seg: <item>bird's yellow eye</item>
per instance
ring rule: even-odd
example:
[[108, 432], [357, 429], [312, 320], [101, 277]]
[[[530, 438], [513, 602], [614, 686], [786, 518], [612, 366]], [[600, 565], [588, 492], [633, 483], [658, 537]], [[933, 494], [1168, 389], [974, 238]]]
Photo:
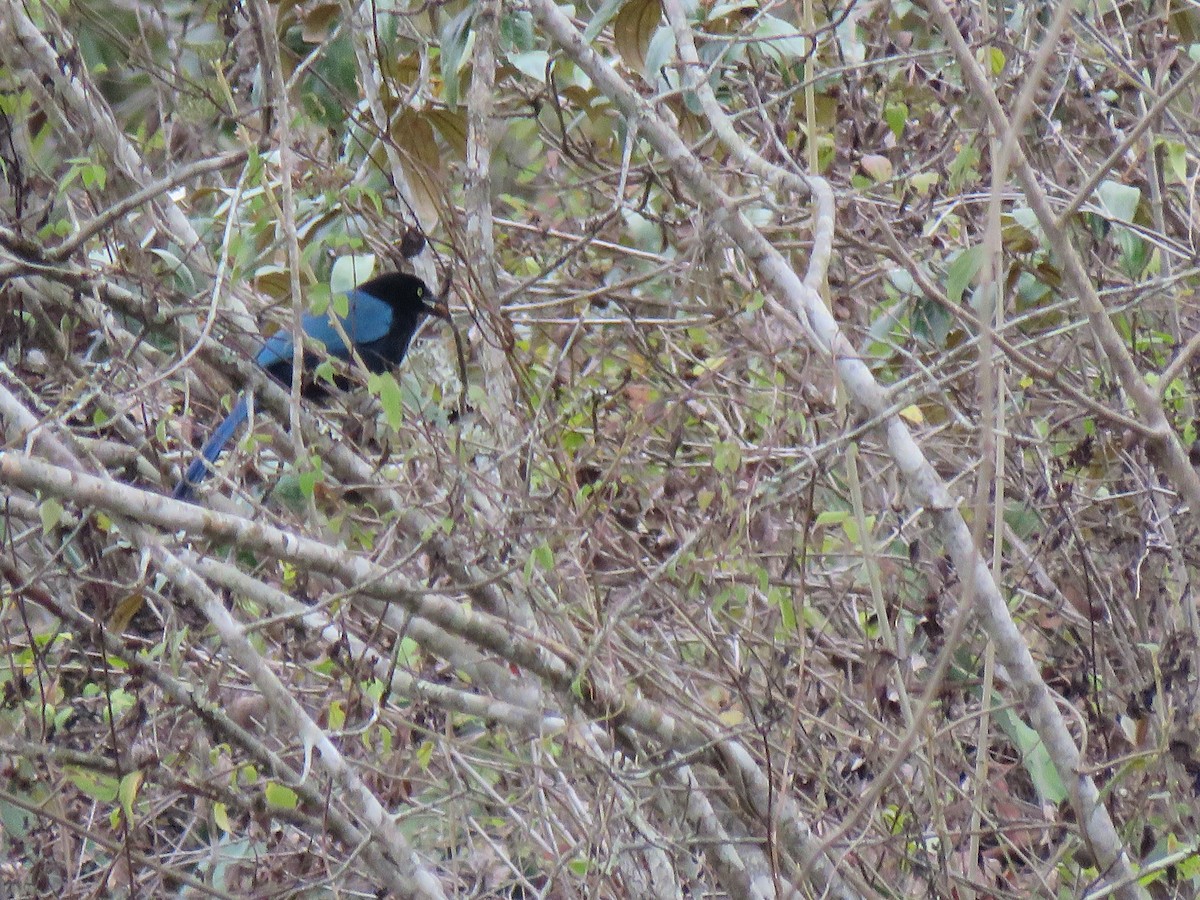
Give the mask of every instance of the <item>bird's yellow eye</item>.
[[418, 287], [416, 291], [418, 297], [422, 297], [423, 296], [425, 292], [424, 288], [420, 287]]

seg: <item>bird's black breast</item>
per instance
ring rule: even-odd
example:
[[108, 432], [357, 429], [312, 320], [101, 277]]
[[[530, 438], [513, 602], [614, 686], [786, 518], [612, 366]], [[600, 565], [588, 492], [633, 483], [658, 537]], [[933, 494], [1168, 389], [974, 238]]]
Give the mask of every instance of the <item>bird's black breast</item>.
[[399, 364], [406, 354], [410, 343], [419, 322], [416, 318], [397, 315], [387, 333], [379, 340], [360, 345], [358, 349], [368, 370], [374, 373], [381, 373]]

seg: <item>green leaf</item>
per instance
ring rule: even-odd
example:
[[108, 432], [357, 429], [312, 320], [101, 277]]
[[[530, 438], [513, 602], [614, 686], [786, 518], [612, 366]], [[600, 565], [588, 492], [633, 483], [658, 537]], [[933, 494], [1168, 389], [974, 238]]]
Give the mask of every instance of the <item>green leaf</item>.
[[190, 269], [173, 253], [163, 248], [149, 248], [149, 252], [163, 260], [168, 266], [170, 271], [175, 278], [180, 289], [185, 292], [191, 293], [196, 291], [196, 281]]
[[[1179, 862], [1176, 867], [1180, 881], [1186, 881], [1200, 878], [1200, 852], [1194, 852]], [[1191, 846], [1195, 847], [1195, 843]]]
[[420, 667], [422, 659], [420, 644], [410, 637], [404, 636], [397, 647], [396, 657], [397, 665], [405, 669], [414, 670]]
[[[851, 543], [858, 545], [861, 541], [861, 536], [858, 519], [850, 515], [842, 524], [843, 529]], [[867, 531], [868, 535], [873, 534], [875, 527], [875, 515], [866, 515], [863, 524]]]
[[786, 633], [791, 634], [796, 632], [798, 624], [795, 608], [790, 591], [786, 589], [772, 588], [768, 595], [771, 600], [777, 605], [780, 611], [780, 626]]
[[78, 789], [87, 796], [102, 804], [109, 804], [116, 800], [120, 789], [120, 784], [116, 778], [84, 768], [69, 766], [64, 768], [64, 772], [74, 785]]
[[935, 172], [923, 172], [914, 174], [908, 178], [908, 183], [917, 194], [921, 196], [927, 196], [933, 187], [937, 184], [940, 179], [940, 175]]
[[1132, 223], [1141, 199], [1141, 192], [1139, 188], [1122, 184], [1109, 180], [1101, 183], [1097, 189], [1097, 195], [1102, 209], [1109, 218]]
[[416, 755], [417, 762], [421, 769], [427, 770], [431, 762], [434, 749], [432, 741], [425, 741], [418, 747]]
[[1178, 141], [1159, 139], [1155, 143], [1163, 149], [1163, 173], [1167, 182], [1173, 184], [1183, 184], [1187, 182], [1188, 175], [1187, 168], [1187, 149], [1184, 143]]
[[1150, 261], [1151, 255], [1150, 247], [1137, 233], [1130, 229], [1117, 226], [1114, 230], [1114, 237], [1121, 250], [1120, 265], [1123, 272], [1132, 279], [1140, 276]]
[[654, 80], [657, 76], [662, 75], [674, 51], [674, 37], [669, 27], [662, 24], [654, 33], [647, 48], [644, 73], [648, 80]]
[[984, 249], [981, 245], [977, 245], [960, 252], [950, 264], [947, 271], [946, 292], [949, 300], [956, 304], [960, 302], [965, 289], [974, 279], [981, 269], [985, 258]]
[[546, 77], [546, 69], [550, 56], [548, 52], [541, 50], [533, 50], [526, 52], [509, 54], [508, 59], [509, 63], [518, 69], [521, 73], [534, 80], [545, 83]]
[[584, 31], [584, 41], [590, 44], [603, 29], [621, 7], [625, 0], [605, 0], [605, 2], [592, 18]]
[[106, 185], [107, 173], [102, 166], [93, 163], [83, 166], [80, 171], [82, 181], [85, 188], [99, 187], [102, 191]]
[[[343, 256], [334, 261], [330, 278], [330, 293], [335, 296], [340, 295], [371, 278], [376, 265], [376, 258], [374, 254], [364, 254]], [[339, 311], [338, 315], [346, 315]]]
[[740, 467], [741, 461], [741, 447], [734, 442], [718, 442], [714, 447], [713, 465], [718, 472], [723, 474], [734, 471]]
[[346, 714], [344, 706], [339, 700], [333, 700], [329, 706], [327, 714], [327, 729], [334, 731], [340, 731], [344, 726], [346, 719]]
[[473, 43], [473, 33], [469, 27], [475, 11], [475, 4], [467, 4], [459, 14], [448, 21], [441, 32], [441, 71], [443, 82], [443, 98], [449, 106], [458, 106], [459, 75], [469, 58], [468, 47]]
[[948, 167], [949, 181], [948, 185], [951, 192], [958, 192], [964, 187], [979, 180], [978, 166], [980, 159], [980, 152], [971, 144], [965, 144], [958, 152], [955, 158]]
[[314, 315], [320, 316], [326, 313], [333, 298], [330, 288], [325, 283], [318, 283], [307, 286], [305, 294], [308, 304], [309, 312]]
[[0, 93], [0, 114], [12, 117], [16, 116], [29, 106], [30, 95], [28, 91], [17, 93]]
[[509, 45], [519, 50], [530, 50], [535, 44], [535, 32], [531, 13], [527, 11], [521, 11], [505, 15], [501, 18], [500, 25], [501, 38]]
[[996, 47], [980, 47], [976, 54], [978, 61], [994, 76], [1000, 75], [1004, 70], [1006, 62], [1006, 57], [1002, 50]]
[[273, 781], [267, 783], [264, 793], [269, 806], [284, 809], [296, 809], [298, 805], [298, 797], [295, 791], [290, 788]]
[[528, 562], [526, 566], [526, 575], [531, 574], [535, 567], [544, 571], [549, 571], [554, 568], [555, 560], [553, 549], [546, 543], [544, 542], [531, 551]]
[[902, 295], [919, 296], [921, 292], [912, 274], [906, 269], [897, 267], [889, 270], [886, 275], [889, 284], [893, 287]]
[[324, 474], [318, 458], [313, 457], [313, 467], [308, 471], [299, 473], [297, 476], [299, 488], [303, 496], [307, 498], [313, 498], [316, 483], [324, 483]]
[[785, 63], [801, 60], [808, 55], [808, 37], [801, 33], [794, 24], [771, 15], [761, 15], [754, 36], [757, 40], [750, 45], [760, 50], [780, 63]]
[[313, 376], [315, 380], [331, 385], [336, 385], [333, 362], [327, 359], [317, 365], [313, 371]]
[[401, 388], [393, 374], [389, 372], [370, 376], [368, 387], [372, 394], [378, 397], [384, 412], [385, 418], [390, 428], [394, 431], [398, 431], [403, 421], [403, 405]]
[[890, 103], [885, 106], [884, 117], [886, 123], [896, 138], [902, 137], [906, 126], [909, 110], [907, 104], [901, 103]]
[[846, 521], [852, 515], [847, 511], [827, 510], [819, 513], [816, 519], [815, 525], [840, 524]]
[[853, 517], [848, 517], [841, 522], [843, 531], [851, 545], [857, 546], [860, 542], [860, 535], [858, 523]]
[[944, 347], [954, 321], [950, 313], [938, 302], [920, 297], [913, 305], [911, 328], [913, 335], [938, 347]]
[[[1060, 804], [1067, 796], [1067, 791], [1039, 735], [1012, 713], [1011, 709], [997, 709], [995, 714], [997, 722], [1017, 747], [1022, 757], [1022, 762], [1042, 800], [1055, 805]], [[997, 697], [997, 703], [1001, 702]]]

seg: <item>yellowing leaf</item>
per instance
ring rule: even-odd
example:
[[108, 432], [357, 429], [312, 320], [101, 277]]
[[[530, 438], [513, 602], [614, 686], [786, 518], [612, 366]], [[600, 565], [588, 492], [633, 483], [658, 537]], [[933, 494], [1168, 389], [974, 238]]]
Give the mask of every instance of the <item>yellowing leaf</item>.
[[736, 709], [731, 709], [723, 712], [718, 715], [719, 720], [728, 727], [735, 727], [740, 725], [744, 722], [745, 716], [741, 711]]
[[53, 498], [48, 498], [41, 505], [39, 509], [43, 531], [43, 535], [47, 535], [57, 527], [64, 517], [64, 509], [57, 499]]
[[143, 771], [139, 769], [125, 775], [120, 782], [118, 794], [122, 808], [126, 817], [126, 822], [134, 823], [133, 807], [144, 779]]
[[466, 159], [467, 137], [467, 127], [465, 109], [461, 108], [455, 110], [443, 109], [431, 109], [424, 113], [426, 117], [441, 136], [445, 142], [455, 154], [458, 159], [462, 160]]
[[914, 424], [923, 424], [925, 420], [922, 412], [918, 406], [911, 405], [899, 411], [899, 415], [906, 420]]
[[741, 29], [747, 21], [753, 18], [758, 9], [758, 4], [752, 0], [733, 0], [733, 2], [721, 3], [714, 6], [708, 11], [705, 26], [705, 31], [711, 34], [725, 34]]
[[426, 233], [433, 231], [440, 217], [442, 176], [444, 171], [442, 155], [437, 144], [432, 125], [426, 116], [407, 109], [394, 119], [391, 128], [391, 136], [400, 149], [401, 164], [413, 193], [412, 201]]
[[927, 196], [940, 179], [938, 174], [933, 172], [916, 173], [908, 179], [909, 183], [916, 192], [921, 196]]
[[258, 268], [252, 278], [252, 283], [256, 291], [274, 298], [282, 298], [289, 296], [291, 283], [290, 278], [290, 270], [286, 267], [274, 265], [268, 265]]
[[1011, 253], [1027, 253], [1038, 247], [1038, 240], [1034, 232], [1010, 217], [1002, 216], [1001, 239], [1005, 250]]
[[614, 43], [618, 52], [628, 67], [633, 71], [641, 74], [645, 73], [646, 55], [651, 40], [660, 23], [662, 13], [660, 0], [631, 0], [622, 7], [613, 24]]
[[[389, 87], [394, 84], [400, 88], [402, 93], [416, 84], [421, 75], [421, 55], [415, 51], [405, 56], [393, 59], [386, 55], [379, 62], [385, 81], [385, 85]], [[390, 89], [385, 98], [389, 102], [385, 103], [385, 108], [391, 113], [399, 101]]]
[[323, 42], [328, 36], [333, 25], [339, 17], [341, 12], [341, 6], [337, 3], [319, 3], [304, 15], [301, 36], [305, 42], [316, 44]]
[[123, 633], [135, 614], [141, 609], [145, 598], [141, 592], [133, 592], [119, 601], [109, 618], [108, 625], [109, 630], [117, 634]]

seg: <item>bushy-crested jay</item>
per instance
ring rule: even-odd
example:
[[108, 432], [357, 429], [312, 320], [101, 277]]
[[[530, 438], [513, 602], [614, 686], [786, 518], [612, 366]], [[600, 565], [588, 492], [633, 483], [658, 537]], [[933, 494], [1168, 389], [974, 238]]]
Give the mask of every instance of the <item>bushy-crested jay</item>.
[[[433, 303], [431, 293], [421, 279], [404, 273], [389, 273], [372, 279], [347, 292], [348, 311], [336, 317], [350, 342], [349, 348], [327, 315], [305, 315], [301, 323], [306, 336], [323, 344], [327, 355], [343, 360], [351, 359], [351, 347], [370, 371], [380, 374], [403, 360], [412, 337], [425, 314], [446, 316], [444, 307]], [[243, 393], [230, 413], [214, 432], [173, 492], [175, 499], [189, 500], [196, 486], [204, 480], [225, 446], [248, 417], [247, 397]], [[286, 385], [291, 383], [294, 347], [291, 332], [284, 329], [268, 339], [256, 357], [256, 363], [272, 376]], [[316, 352], [305, 350], [304, 367], [310, 368], [321, 359]], [[320, 393], [320, 387], [310, 386], [305, 395]]]

